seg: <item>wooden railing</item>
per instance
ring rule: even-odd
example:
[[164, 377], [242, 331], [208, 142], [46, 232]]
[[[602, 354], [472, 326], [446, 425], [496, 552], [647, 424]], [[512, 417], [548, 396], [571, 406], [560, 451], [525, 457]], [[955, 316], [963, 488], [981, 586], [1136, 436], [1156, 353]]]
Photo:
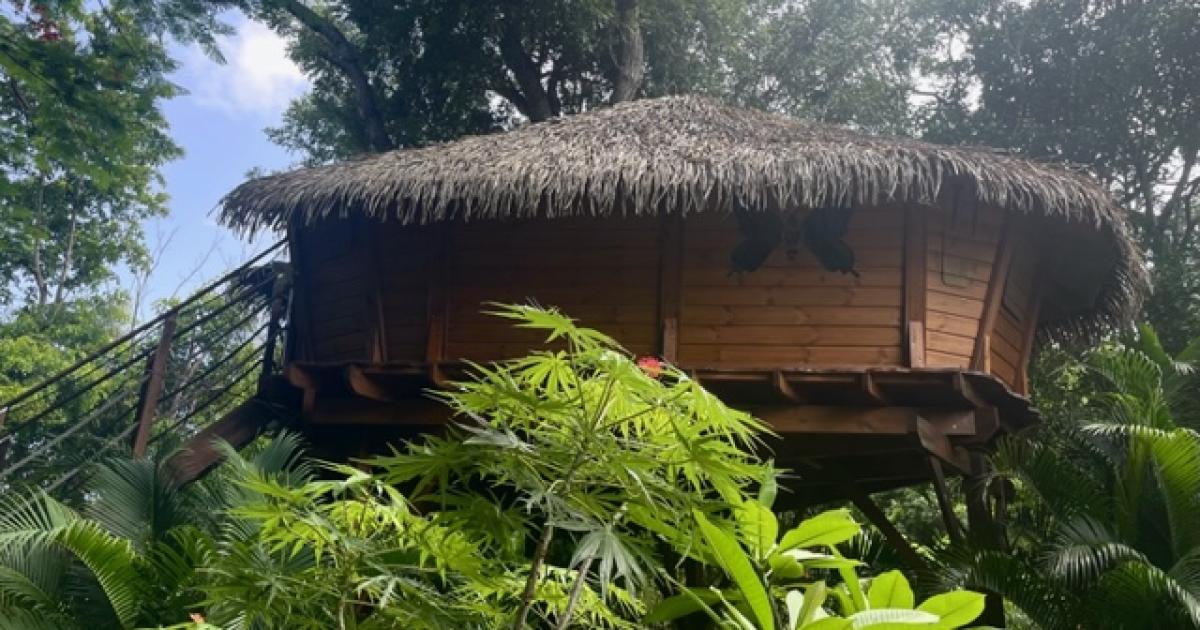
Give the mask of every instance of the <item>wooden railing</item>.
[[287, 265], [276, 259], [283, 250], [281, 241], [181, 302], [0, 405], [0, 491], [33, 487], [64, 496], [77, 491], [88, 466], [106, 457], [128, 452], [141, 458], [157, 449], [170, 450], [258, 392], [280, 364], [278, 339], [285, 334], [284, 322], [290, 297], [290, 275]]

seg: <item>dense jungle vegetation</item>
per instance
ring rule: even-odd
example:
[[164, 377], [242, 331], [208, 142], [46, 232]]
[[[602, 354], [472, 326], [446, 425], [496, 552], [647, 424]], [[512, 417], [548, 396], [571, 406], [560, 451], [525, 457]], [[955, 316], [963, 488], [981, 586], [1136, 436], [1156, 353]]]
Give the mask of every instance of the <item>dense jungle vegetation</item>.
[[[0, 514], [0, 626], [7, 628], [246, 628], [643, 627], [828, 628], [962, 627], [984, 622], [984, 593], [1002, 596], [1010, 628], [1200, 628], [1200, 299], [1197, 231], [1200, 203], [1200, 7], [1194, 2], [915, 0], [404, 0], [388, 3], [359, 0], [0, 0], [0, 401], [36, 383], [133, 326], [138, 297], [115, 281], [116, 265], [145, 270], [153, 264], [142, 222], [168, 211], [159, 171], [179, 154], [161, 110], [177, 94], [167, 42], [198, 43], [216, 56], [229, 11], [241, 11], [287, 38], [291, 55], [314, 83], [267, 135], [311, 164], [493, 131], [650, 95], [701, 93], [797, 116], [948, 143], [984, 144], [1078, 165], [1106, 184], [1126, 208], [1148, 258], [1155, 288], [1136, 330], [1114, 330], [1097, 348], [1043, 346], [1036, 360], [1034, 399], [1046, 419], [1037, 433], [1005, 441], [993, 459], [993, 483], [1010, 494], [1000, 537], [946, 533], [926, 487], [893, 492], [883, 504], [929, 565], [918, 572], [903, 564], [856, 512], [835, 504], [775, 513], [776, 477], [756, 419], [726, 407], [670, 365], [638, 363], [610, 340], [552, 310], [498, 306], [499, 316], [569, 342], [569, 351], [537, 353], [509, 364], [481, 367], [444, 401], [467, 419], [454, 435], [412, 443], [354, 469], [306, 460], [300, 439], [284, 433], [239, 454], [198, 484], [172, 489], [161, 468], [169, 443], [147, 458], [114, 457], [89, 469], [86, 489], [67, 502], [9, 487]], [[19, 429], [51, 436], [54, 423]]]

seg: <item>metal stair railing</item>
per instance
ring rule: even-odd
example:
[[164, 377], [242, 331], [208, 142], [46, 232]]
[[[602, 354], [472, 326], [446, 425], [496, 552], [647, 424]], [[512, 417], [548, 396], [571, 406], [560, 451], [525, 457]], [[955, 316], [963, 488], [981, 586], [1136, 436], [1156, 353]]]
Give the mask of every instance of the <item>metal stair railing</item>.
[[0, 492], [33, 488], [64, 496], [78, 491], [87, 467], [106, 457], [126, 453], [141, 457], [151, 448], [170, 450], [261, 390], [266, 380], [280, 368], [278, 339], [286, 334], [284, 321], [290, 305], [290, 273], [286, 264], [279, 261], [285, 241], [279, 241], [241, 266], [155, 317], [7, 401], [0, 402]]

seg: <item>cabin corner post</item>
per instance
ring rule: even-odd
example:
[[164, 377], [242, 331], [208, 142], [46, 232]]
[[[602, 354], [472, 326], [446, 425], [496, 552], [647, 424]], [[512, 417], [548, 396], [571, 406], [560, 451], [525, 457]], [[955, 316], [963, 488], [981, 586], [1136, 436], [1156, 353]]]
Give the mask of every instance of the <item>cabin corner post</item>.
[[985, 296], [978, 331], [976, 335], [970, 365], [971, 370], [990, 372], [991, 340], [1002, 303], [1016, 243], [1015, 233], [1018, 222], [1011, 216], [1005, 219], [1003, 231], [998, 244], [991, 269], [988, 287]]
[[671, 364], [677, 363], [679, 343], [679, 323], [681, 307], [684, 218], [681, 212], [667, 212], [660, 215], [659, 232], [658, 300], [657, 306], [659, 327], [658, 334], [658, 348], [661, 358]]
[[425, 361], [432, 381], [438, 385], [445, 381], [442, 366], [446, 359], [446, 343], [448, 330], [449, 308], [450, 261], [453, 235], [451, 223], [441, 223], [434, 226], [432, 236], [435, 240], [434, 251], [430, 261], [430, 271], [428, 275]]
[[287, 332], [285, 340], [284, 367], [298, 359], [312, 358], [311, 337], [313, 333], [310, 325], [309, 314], [308, 268], [303, 253], [301, 230], [298, 219], [293, 219], [288, 226], [287, 237], [291, 270], [291, 297], [286, 316], [288, 321]]
[[903, 288], [902, 337], [904, 341], [903, 354], [905, 363], [908, 367], [917, 368], [926, 366], [926, 301], [928, 256], [927, 243], [927, 221], [925, 209], [914, 206], [909, 206], [905, 208], [903, 255]]
[[380, 236], [383, 231], [365, 221], [359, 225], [359, 233], [367, 250], [365, 259], [366, 274], [370, 279], [366, 303], [365, 319], [366, 327], [366, 356], [370, 362], [379, 364], [388, 362], [388, 347], [386, 314], [384, 304], [383, 267], [380, 261]]

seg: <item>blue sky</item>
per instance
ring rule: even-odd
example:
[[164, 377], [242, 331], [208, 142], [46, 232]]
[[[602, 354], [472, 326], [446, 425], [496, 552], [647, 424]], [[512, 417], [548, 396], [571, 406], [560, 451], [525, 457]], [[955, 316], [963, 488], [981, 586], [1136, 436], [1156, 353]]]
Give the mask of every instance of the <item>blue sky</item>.
[[250, 168], [284, 169], [299, 159], [269, 141], [262, 130], [278, 124], [288, 103], [310, 87], [302, 73], [286, 56], [286, 43], [264, 26], [232, 13], [227, 20], [237, 28], [237, 35], [220, 40], [226, 64], [213, 63], [196, 46], [175, 46], [171, 53], [181, 64], [171, 80], [189, 92], [162, 105], [174, 139], [185, 151], [184, 157], [163, 168], [169, 200], [170, 216], [148, 222], [145, 228], [150, 248], [158, 252], [159, 263], [148, 280], [143, 309], [154, 300], [186, 293], [238, 264], [274, 241], [275, 235], [265, 233], [251, 242], [216, 224], [214, 209], [220, 197], [244, 180]]

